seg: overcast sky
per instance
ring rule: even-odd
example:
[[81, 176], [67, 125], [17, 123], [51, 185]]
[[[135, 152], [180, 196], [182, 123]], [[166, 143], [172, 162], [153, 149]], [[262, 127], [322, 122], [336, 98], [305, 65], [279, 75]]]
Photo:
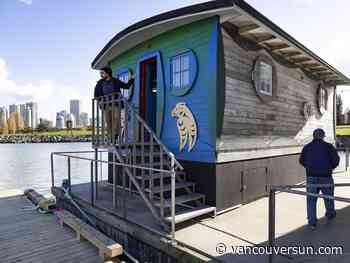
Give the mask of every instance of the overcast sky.
[[[132, 0], [126, 1], [109, 0], [0, 0], [0, 106], [32, 100], [39, 102], [39, 115], [53, 120], [57, 111], [68, 108], [69, 99], [82, 99], [85, 112], [90, 110], [89, 103], [93, 88], [97, 79], [97, 73], [90, 68], [91, 61], [103, 47], [115, 34], [131, 24], [143, 19], [159, 13], [184, 6], [206, 1], [184, 0], [169, 1], [163, 0]], [[290, 0], [286, 1], [278, 0], [247, 0], [250, 4], [318, 55], [350, 77], [350, 61], [348, 25], [348, 16], [350, 9], [350, 2], [346, 0]], [[350, 92], [344, 92], [345, 98], [345, 107], [350, 105]]]

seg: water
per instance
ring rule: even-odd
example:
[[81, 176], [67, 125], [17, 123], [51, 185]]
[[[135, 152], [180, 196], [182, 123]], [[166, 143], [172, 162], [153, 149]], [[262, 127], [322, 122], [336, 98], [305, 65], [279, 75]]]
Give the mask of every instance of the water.
[[[50, 155], [53, 152], [92, 151], [91, 143], [64, 143], [60, 144], [0, 144], [0, 192], [6, 190], [18, 189], [22, 190], [32, 188], [45, 195], [50, 194], [51, 180]], [[87, 182], [90, 180], [90, 161], [71, 159], [71, 168], [72, 184]], [[61, 185], [62, 180], [67, 178], [67, 158], [56, 156], [54, 160], [55, 174], [55, 185]], [[345, 157], [344, 153], [340, 152], [341, 162], [335, 172], [340, 172], [345, 170]], [[103, 167], [99, 167], [99, 179], [101, 179], [101, 174], [104, 179], [107, 175], [107, 168], [105, 164]], [[94, 153], [87, 154], [74, 154], [76, 155], [94, 159]], [[108, 156], [102, 156], [105, 161]]]
[[[50, 191], [51, 183], [50, 152], [87, 151], [92, 151], [91, 143], [63, 143], [61, 144], [0, 144], [0, 192], [6, 190], [18, 189], [22, 190], [32, 188], [45, 195], [47, 195]], [[72, 183], [88, 182], [90, 178], [90, 162], [86, 161], [71, 159], [72, 179]], [[54, 163], [55, 171], [55, 184], [60, 185], [63, 179], [67, 178], [67, 159], [63, 157], [57, 156]], [[82, 155], [85, 157], [93, 158], [93, 153]]]

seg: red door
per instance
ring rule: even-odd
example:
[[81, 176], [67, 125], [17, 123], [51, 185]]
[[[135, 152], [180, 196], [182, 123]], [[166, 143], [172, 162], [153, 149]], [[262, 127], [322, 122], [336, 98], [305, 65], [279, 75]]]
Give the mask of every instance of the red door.
[[140, 89], [139, 106], [140, 112], [139, 110], [140, 115], [152, 129], [155, 129], [155, 119], [154, 117], [156, 113], [155, 103], [156, 101], [156, 93], [152, 92], [155, 90], [154, 85], [156, 85], [157, 76], [156, 75], [156, 66], [157, 61], [155, 57], [141, 62], [140, 67], [140, 74], [141, 72], [140, 81]]

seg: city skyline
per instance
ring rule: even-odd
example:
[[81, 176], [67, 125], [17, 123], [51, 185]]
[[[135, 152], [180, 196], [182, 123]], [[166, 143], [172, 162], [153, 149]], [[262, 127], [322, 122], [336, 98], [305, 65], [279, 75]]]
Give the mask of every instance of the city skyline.
[[[62, 109], [55, 113], [55, 118], [47, 118], [38, 114], [39, 110], [38, 103], [32, 101], [19, 104], [14, 104], [0, 105], [0, 117], [5, 113], [5, 120], [9, 119], [12, 113], [17, 112], [19, 113], [23, 120], [26, 128], [37, 128], [37, 127], [41, 120], [51, 121], [56, 127], [56, 123], [58, 115], [63, 115], [64, 119], [64, 123], [66, 122], [68, 115], [72, 114], [74, 121], [74, 127], [84, 127], [89, 125], [90, 116], [91, 114], [87, 112], [81, 111], [80, 110], [81, 101], [76, 99], [68, 101], [70, 105], [72, 101], [79, 103], [78, 115], [72, 112], [72, 108], [68, 107], [70, 109]], [[80, 126], [80, 121], [82, 123]], [[71, 116], [68, 118], [72, 118]], [[78, 118], [75, 116], [79, 116]]]
[[1, 105], [0, 108], [0, 117], [5, 119], [6, 120], [10, 119], [13, 114], [18, 113], [22, 120], [24, 125], [24, 128], [36, 129], [37, 128], [39, 123], [38, 108], [38, 103], [32, 101], [19, 104]]
[[[68, 107], [69, 100], [75, 98], [82, 101], [82, 111], [90, 113], [91, 109], [91, 99], [96, 82], [99, 78], [98, 73], [90, 68], [90, 64], [96, 55], [113, 36], [133, 23], [162, 12], [205, 1], [197, 0], [159, 1], [151, 0], [147, 2], [136, 0], [131, 3], [125, 2], [123, 8], [134, 11], [129, 13], [119, 12], [120, 4], [114, 0], [84, 2], [78, 1], [54, 1], [32, 0], [29, 5], [16, 0], [0, 1], [0, 11], [2, 31], [2, 38], [0, 44], [0, 105], [16, 103], [20, 104], [25, 101], [34, 100], [40, 104], [39, 115], [46, 118], [55, 119], [57, 111]], [[317, 54], [322, 54], [322, 58], [346, 74], [350, 76], [350, 56], [347, 50], [347, 36], [342, 33], [347, 31], [347, 13], [350, 7], [345, 1], [335, 1], [336, 4], [329, 5], [329, 1], [295, 0], [288, 2], [288, 11], [290, 15], [286, 15], [285, 2], [274, 2], [263, 0], [246, 0], [251, 4], [302, 43]], [[344, 93], [344, 104], [350, 105], [350, 93]], [[329, 24], [323, 17], [337, 16], [337, 20]], [[330, 40], [324, 30], [330, 30], [336, 37]], [[304, 30], [304, 24], [313, 24], [313, 30]], [[317, 2], [319, 15], [315, 14], [314, 8]], [[12, 41], [14, 32], [16, 36], [16, 41]], [[295, 16], [303, 18], [296, 21]], [[86, 28], [89, 28], [89, 34], [86, 34]], [[118, 12], [118, 19], [114, 16]], [[152, 4], [152, 8], [146, 7]]]

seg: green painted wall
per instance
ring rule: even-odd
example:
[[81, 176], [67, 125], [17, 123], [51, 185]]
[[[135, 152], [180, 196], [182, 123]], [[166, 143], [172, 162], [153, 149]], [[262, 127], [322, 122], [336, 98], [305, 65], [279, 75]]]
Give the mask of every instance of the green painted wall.
[[[215, 154], [216, 128], [217, 124], [216, 117], [216, 88], [218, 84], [217, 78], [218, 48], [219, 35], [218, 34], [219, 22], [218, 17], [213, 17], [208, 19], [202, 20], [176, 29], [162, 34], [135, 47], [117, 57], [111, 60], [110, 65], [114, 73], [121, 68], [129, 68], [136, 73], [139, 60], [149, 53], [160, 51], [165, 82], [164, 99], [164, 114], [162, 120], [162, 128], [161, 139], [176, 155], [177, 159], [212, 162], [215, 162]], [[185, 96], [178, 97], [171, 94], [170, 89], [170, 61], [171, 57], [186, 49], [190, 49], [196, 54], [198, 63], [198, 75], [193, 87]], [[178, 102], [185, 102], [192, 112], [197, 121], [198, 137], [196, 145], [192, 151], [188, 152], [187, 147], [181, 152], [179, 152], [179, 138], [176, 126], [176, 120], [171, 117], [171, 111]], [[132, 100], [134, 108], [138, 108], [139, 95], [139, 86], [136, 80]]]

